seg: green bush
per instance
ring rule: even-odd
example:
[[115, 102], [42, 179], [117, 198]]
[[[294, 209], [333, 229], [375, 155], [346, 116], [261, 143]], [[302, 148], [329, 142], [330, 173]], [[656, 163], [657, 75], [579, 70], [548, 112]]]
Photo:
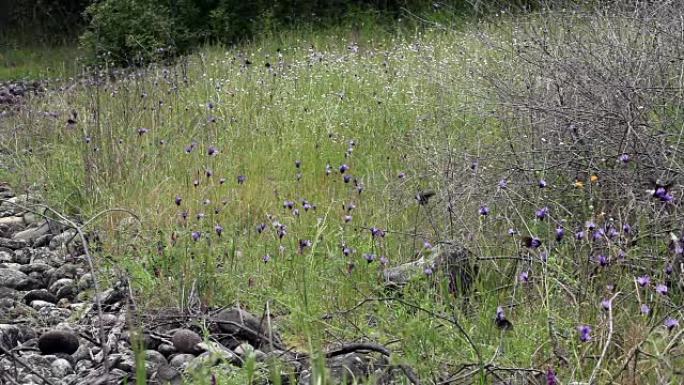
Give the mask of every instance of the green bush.
[[101, 63], [105, 62], [119, 64], [135, 64], [162, 59], [187, 50], [195, 40], [194, 35], [181, 23], [173, 16], [169, 7], [154, 0], [106, 0], [90, 5], [85, 12], [89, 20], [89, 26], [81, 37], [81, 43], [91, 61]]

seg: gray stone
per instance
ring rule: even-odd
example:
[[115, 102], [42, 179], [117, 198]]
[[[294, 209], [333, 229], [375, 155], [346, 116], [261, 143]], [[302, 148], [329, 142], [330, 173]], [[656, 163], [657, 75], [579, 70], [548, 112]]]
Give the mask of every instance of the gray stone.
[[52, 238], [49, 244], [50, 249], [55, 249], [67, 246], [67, 245], [71, 246], [71, 244], [76, 245], [80, 242], [77, 231], [73, 229], [69, 229], [59, 234]]
[[150, 375], [155, 372], [161, 367], [168, 365], [166, 358], [162, 354], [157, 351], [153, 350], [145, 350], [145, 360], [147, 372]]
[[33, 249], [33, 254], [31, 257], [31, 263], [41, 263], [46, 264], [50, 266], [57, 267], [61, 266], [64, 262], [64, 258], [54, 251], [48, 248], [44, 247], [41, 247]]
[[187, 366], [186, 370], [191, 372], [201, 368], [209, 368], [222, 363], [235, 365], [239, 365], [241, 362], [240, 358], [235, 354], [221, 345], [212, 341], [199, 343], [199, 346], [206, 351], [193, 359]]
[[56, 296], [44, 289], [38, 289], [36, 290], [32, 290], [26, 293], [23, 298], [24, 303], [29, 304], [35, 300], [39, 300], [52, 303], [57, 303], [58, 298]]
[[202, 342], [202, 338], [196, 333], [188, 329], [180, 329], [175, 331], [172, 337], [172, 341], [173, 345], [178, 352], [183, 353], [196, 354], [200, 352], [196, 345]]
[[55, 295], [60, 299], [64, 299], [73, 300], [78, 293], [78, 291], [75, 285], [71, 284], [72, 285], [66, 285], [62, 287], [58, 290], [57, 291]]
[[93, 287], [93, 281], [92, 276], [90, 273], [86, 273], [82, 275], [81, 275], [79, 279], [78, 280], [77, 287], [79, 291], [82, 291]]
[[0, 287], [7, 287], [15, 289], [19, 289], [20, 286], [24, 286], [24, 282], [30, 278], [27, 275], [17, 270], [5, 268], [0, 268]]
[[61, 353], [72, 354], [77, 351], [79, 344], [78, 337], [72, 332], [64, 330], [54, 330], [47, 332], [40, 336], [38, 343], [39, 348], [42, 354], [48, 354]]
[[40, 300], [34, 300], [30, 302], [30, 306], [36, 310], [40, 310], [47, 307], [55, 307], [55, 304], [53, 303], [48, 302]]
[[[228, 308], [221, 311], [217, 316], [219, 328], [224, 332], [240, 340], [247, 341], [254, 346], [260, 346], [264, 336], [268, 336], [270, 334], [266, 327], [262, 327], [260, 320], [250, 313], [238, 308]], [[274, 339], [279, 339], [274, 334]]]
[[88, 359], [83, 359], [76, 362], [75, 368], [76, 372], [81, 373], [88, 369], [93, 368], [94, 365], [92, 361]]
[[9, 324], [0, 324], [0, 346], [7, 350], [10, 350], [17, 346], [20, 339], [21, 331], [18, 326]]
[[20, 216], [10, 216], [6, 217], [0, 218], [0, 225], [21, 226], [24, 224], [24, 219]]
[[39, 237], [33, 242], [33, 246], [36, 247], [41, 247], [48, 246], [50, 241], [52, 238], [52, 234], [47, 233]]
[[66, 359], [62, 358], [58, 358], [52, 362], [51, 367], [53, 375], [58, 378], [62, 378], [69, 374], [73, 372], [72, 365]]
[[16, 250], [13, 252], [14, 256], [14, 262], [23, 265], [30, 263], [31, 257], [33, 250], [28, 248], [24, 249]]
[[55, 294], [61, 289], [64, 287], [69, 286], [74, 286], [74, 280], [70, 278], [62, 278], [55, 281], [50, 285], [49, 290], [51, 293]]
[[185, 369], [189, 363], [190, 362], [195, 358], [195, 356], [191, 354], [186, 354], [180, 353], [182, 354], [177, 354], [170, 358], [170, 366], [176, 369], [181, 370]]
[[50, 282], [52, 283], [59, 280], [66, 278], [74, 279], [78, 273], [78, 267], [73, 264], [67, 263], [57, 268], [50, 273]]
[[160, 367], [155, 375], [155, 379], [161, 384], [164, 385], [168, 384], [173, 385], [181, 385], [183, 382], [182, 377], [179, 371], [168, 365]]
[[21, 271], [26, 274], [34, 273], [34, 272], [42, 275], [50, 269], [50, 265], [43, 263], [28, 263], [30, 264], [25, 264], [20, 267], [20, 271]]
[[15, 262], [13, 255], [9, 252], [4, 250], [0, 250], [0, 264], [9, 263]]
[[177, 353], [176, 349], [174, 348], [172, 344], [162, 343], [157, 347], [157, 350], [165, 356], [168, 357], [175, 353]]
[[17, 240], [22, 240], [27, 242], [33, 244], [35, 240], [44, 235], [50, 233], [50, 226], [46, 220], [43, 223], [36, 227], [32, 227], [22, 231], [15, 233], [12, 237], [12, 239]]
[[16, 250], [28, 247], [30, 243], [24, 240], [18, 240], [0, 237], [0, 247], [3, 247], [8, 248], [12, 250]]

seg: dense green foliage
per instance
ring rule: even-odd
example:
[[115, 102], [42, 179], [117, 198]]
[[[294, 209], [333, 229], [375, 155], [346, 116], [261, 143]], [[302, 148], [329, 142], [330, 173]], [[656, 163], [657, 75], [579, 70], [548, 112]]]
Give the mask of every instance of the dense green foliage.
[[132, 64], [164, 58], [185, 52], [205, 42], [232, 44], [261, 32], [272, 32], [276, 27], [290, 25], [295, 22], [323, 25], [347, 17], [357, 18], [360, 13], [369, 12], [387, 17], [397, 16], [402, 8], [429, 8], [429, 1], [371, 0], [334, 0], [282, 1], [274, 2], [262, 0], [250, 1], [228, 0], [105, 0], [94, 3], [87, 8], [88, 27], [81, 40], [88, 53], [88, 57], [100, 63]]

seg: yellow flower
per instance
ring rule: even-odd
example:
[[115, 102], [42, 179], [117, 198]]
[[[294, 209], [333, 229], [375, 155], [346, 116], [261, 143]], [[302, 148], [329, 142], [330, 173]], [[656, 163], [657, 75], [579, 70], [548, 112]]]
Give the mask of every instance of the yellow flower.
[[590, 178], [591, 182], [594, 183], [598, 181], [599, 179], [600, 178], [596, 175], [592, 175]]
[[574, 182], [574, 187], [579, 188], [583, 188], [584, 186], [584, 182], [580, 180], [576, 180], [575, 184]]

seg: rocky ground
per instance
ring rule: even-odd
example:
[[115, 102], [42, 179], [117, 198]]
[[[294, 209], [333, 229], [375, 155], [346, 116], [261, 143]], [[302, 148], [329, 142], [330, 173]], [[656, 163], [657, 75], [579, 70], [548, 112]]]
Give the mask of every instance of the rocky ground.
[[[129, 383], [143, 374], [149, 383], [178, 384], [189, 378], [205, 378], [209, 384], [217, 376], [229, 376], [248, 362], [255, 368], [257, 383], [272, 383], [275, 372], [281, 384], [310, 384], [309, 356], [284, 346], [270, 317], [253, 315], [240, 308], [228, 307], [199, 312], [166, 309], [139, 315], [132, 293], [125, 278], [106, 286], [98, 271], [98, 291], [95, 284], [83, 240], [67, 221], [48, 219], [41, 214], [46, 211], [38, 201], [24, 195], [16, 196], [8, 185], [0, 185], [0, 312], [0, 384], [114, 384]], [[410, 369], [389, 365], [389, 351], [380, 345], [357, 343], [338, 346], [326, 354], [326, 361], [331, 373], [332, 384], [352, 383], [351, 378], [362, 379], [372, 375], [382, 384], [391, 384], [397, 377], [412, 376]]]

